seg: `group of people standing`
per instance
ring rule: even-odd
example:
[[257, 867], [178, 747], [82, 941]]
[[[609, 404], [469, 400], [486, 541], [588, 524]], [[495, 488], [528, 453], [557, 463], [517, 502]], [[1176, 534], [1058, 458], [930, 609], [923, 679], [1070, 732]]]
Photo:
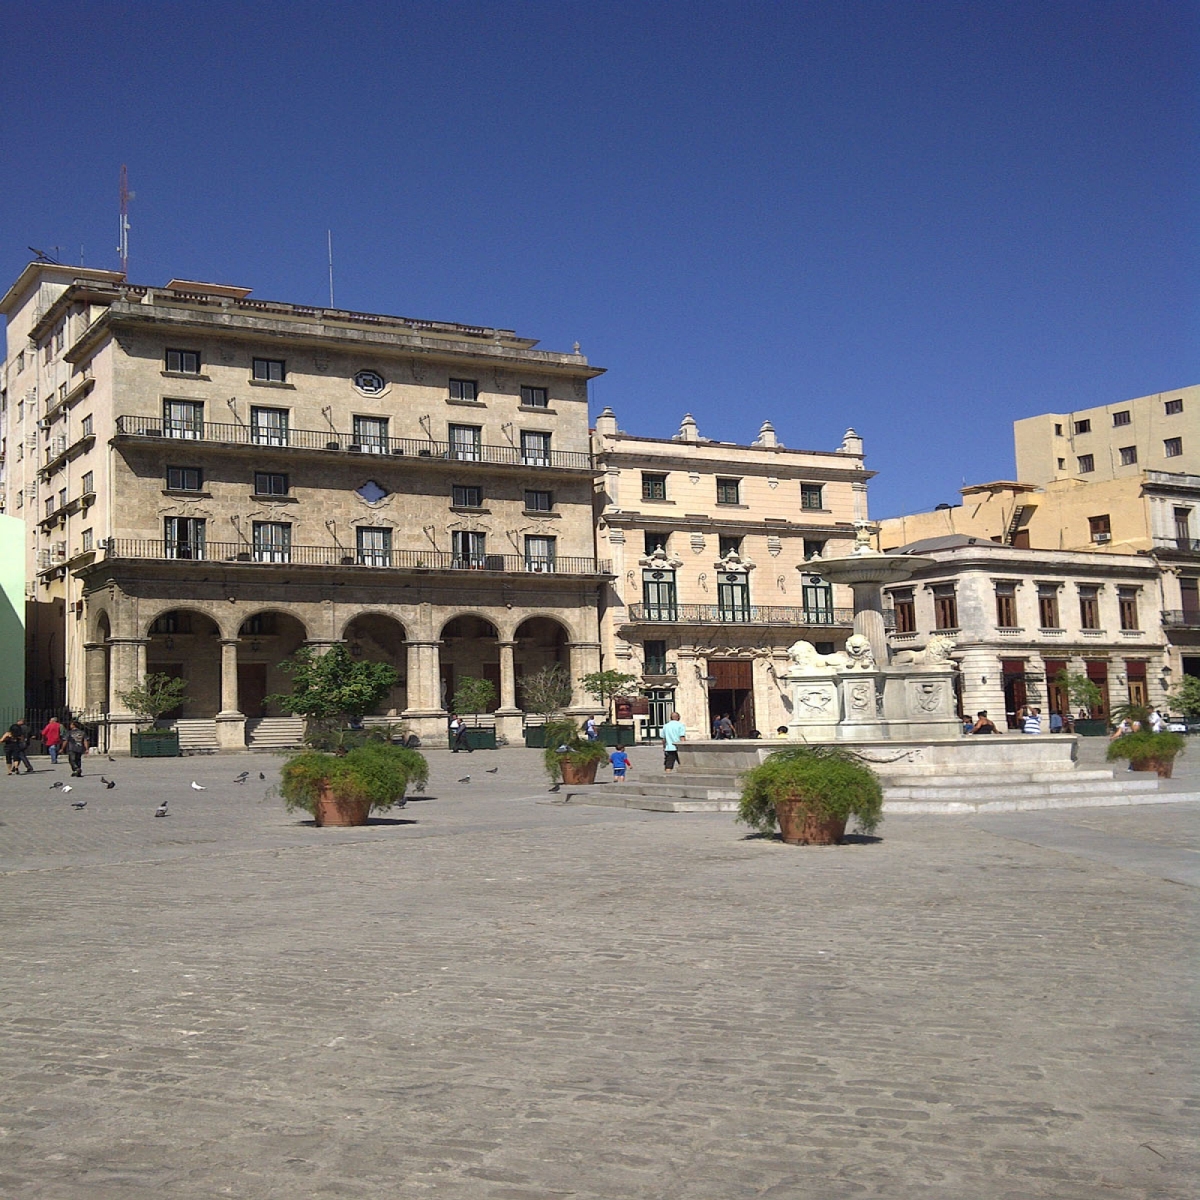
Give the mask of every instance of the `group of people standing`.
[[51, 718], [36, 736], [23, 719], [16, 720], [0, 737], [4, 749], [7, 775], [34, 772], [28, 756], [28, 747], [35, 736], [39, 738], [53, 765], [57, 765], [60, 754], [65, 753], [69, 763], [71, 776], [82, 777], [82, 761], [90, 746], [86, 732], [77, 720], [71, 719], [65, 727], [55, 716]]

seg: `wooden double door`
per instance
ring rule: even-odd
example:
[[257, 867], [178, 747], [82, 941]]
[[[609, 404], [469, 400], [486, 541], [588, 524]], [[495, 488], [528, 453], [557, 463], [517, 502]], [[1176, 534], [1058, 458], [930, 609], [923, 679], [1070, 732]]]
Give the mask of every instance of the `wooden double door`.
[[737, 738], [749, 738], [756, 728], [753, 683], [753, 664], [751, 660], [739, 659], [722, 660], [709, 658], [707, 671], [712, 678], [709, 688], [709, 732], [716, 718], [728, 714], [734, 726]]

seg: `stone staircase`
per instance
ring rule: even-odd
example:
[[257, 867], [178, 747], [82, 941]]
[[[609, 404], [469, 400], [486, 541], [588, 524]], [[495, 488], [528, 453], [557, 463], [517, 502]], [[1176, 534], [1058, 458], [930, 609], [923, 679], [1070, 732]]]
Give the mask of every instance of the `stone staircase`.
[[[1119, 778], [1109, 769], [1037, 770], [1006, 769], [1003, 773], [978, 769], [937, 776], [891, 775], [879, 771], [883, 785], [885, 814], [929, 814], [981, 813], [1197, 800], [1196, 793], [1160, 792], [1158, 778], [1152, 774], [1122, 772]], [[666, 776], [656, 773], [644, 779], [629, 778], [619, 783], [599, 783], [590, 787], [564, 789], [559, 799], [564, 802], [667, 812], [736, 812], [740, 793], [737, 774], [701, 771]]]
[[248, 718], [245, 726], [247, 748], [253, 750], [273, 750], [294, 748], [302, 745], [305, 726], [305, 718], [285, 717]]
[[215, 719], [180, 718], [175, 723], [179, 736], [180, 749], [182, 753], [215, 752], [218, 747]]

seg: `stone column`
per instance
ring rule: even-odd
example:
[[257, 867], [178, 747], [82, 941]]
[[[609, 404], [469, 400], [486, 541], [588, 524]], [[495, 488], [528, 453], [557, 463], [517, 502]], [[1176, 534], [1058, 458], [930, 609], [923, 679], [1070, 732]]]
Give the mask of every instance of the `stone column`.
[[408, 641], [407, 646], [407, 708], [401, 715], [423, 738], [431, 738], [445, 733], [445, 711], [442, 706], [440, 694], [440, 674], [439, 641]]
[[521, 711], [516, 704], [515, 665], [515, 641], [499, 641], [500, 690], [499, 705], [496, 711], [497, 716], [520, 715]]
[[571, 712], [588, 713], [596, 711], [598, 702], [585, 691], [579, 681], [582, 676], [600, 671], [600, 643], [596, 641], [578, 641], [568, 643], [569, 655], [569, 671], [572, 687], [572, 699]]
[[877, 581], [851, 583], [854, 612], [853, 620], [854, 632], [868, 639], [877, 666], [886, 666], [890, 660], [883, 613], [881, 587]]
[[129, 733], [136, 730], [140, 722], [120, 697], [120, 693], [128, 691], [142, 683], [145, 677], [147, 639], [138, 638], [110, 638], [109, 702], [110, 751], [114, 754], [129, 754]]
[[85, 643], [85, 707], [91, 715], [108, 709], [108, 696], [106, 684], [107, 668], [107, 650], [104, 643]]
[[246, 720], [238, 705], [238, 639], [221, 639], [220, 688], [220, 710], [216, 716], [216, 734], [219, 747], [224, 750], [244, 749]]
[[677, 652], [679, 674], [675, 702], [675, 706], [688, 730], [691, 739], [708, 739], [711, 733], [708, 709], [708, 694], [707, 685], [702, 678], [707, 672], [707, 660], [702, 658], [693, 647], [685, 648], [681, 647]]

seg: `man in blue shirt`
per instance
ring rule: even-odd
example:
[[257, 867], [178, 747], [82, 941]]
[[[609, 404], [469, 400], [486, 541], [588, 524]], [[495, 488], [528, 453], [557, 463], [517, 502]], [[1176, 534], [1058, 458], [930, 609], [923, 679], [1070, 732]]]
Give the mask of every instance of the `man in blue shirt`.
[[679, 712], [671, 712], [669, 721], [662, 727], [662, 735], [664, 746], [664, 771], [670, 774], [678, 763], [678, 744], [686, 738], [686, 727], [681, 721]]

